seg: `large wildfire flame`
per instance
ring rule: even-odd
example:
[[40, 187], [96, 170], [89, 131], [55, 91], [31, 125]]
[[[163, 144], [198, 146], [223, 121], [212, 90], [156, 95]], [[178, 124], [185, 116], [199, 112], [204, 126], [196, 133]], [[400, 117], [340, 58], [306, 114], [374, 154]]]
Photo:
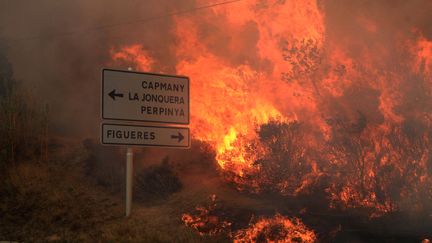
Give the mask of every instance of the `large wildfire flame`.
[[[432, 134], [432, 41], [424, 37], [421, 32], [413, 28], [407, 33], [398, 33], [389, 48], [384, 41], [371, 41], [366, 44], [360, 40], [327, 38], [326, 17], [322, 8], [313, 0], [299, 1], [246, 1], [227, 7], [216, 7], [203, 14], [174, 17], [173, 35], [177, 38], [170, 48], [175, 56], [177, 73], [189, 76], [191, 80], [191, 131], [194, 138], [213, 145], [222, 172], [241, 189], [257, 192], [268, 190], [278, 191], [283, 195], [296, 195], [307, 192], [325, 178], [325, 190], [333, 207], [369, 207], [385, 213], [407, 205], [423, 210], [428, 206], [417, 203], [432, 198], [431, 186], [432, 160], [430, 153]], [[166, 70], [143, 45], [136, 44], [113, 48], [112, 56], [115, 61], [133, 63], [137, 70], [148, 71]], [[379, 40], [380, 24], [362, 16], [357, 23], [364, 34]], [[355, 46], [355, 51], [351, 51], [350, 46]], [[205, 1], [197, 1], [198, 6]]]

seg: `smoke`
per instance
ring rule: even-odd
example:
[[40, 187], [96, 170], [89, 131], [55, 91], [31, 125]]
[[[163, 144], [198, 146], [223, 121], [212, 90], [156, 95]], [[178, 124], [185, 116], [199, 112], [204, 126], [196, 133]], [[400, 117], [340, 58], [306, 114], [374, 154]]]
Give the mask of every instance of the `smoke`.
[[[432, 3], [428, 1], [352, 1], [348, 2], [335, 0], [325, 2], [324, 9], [326, 16], [326, 50], [332, 50], [337, 49], [342, 50], [345, 58], [353, 61], [351, 67], [339, 59], [339, 63], [347, 72], [351, 68], [357, 70], [358, 76], [354, 76], [346, 73], [342, 79], [351, 79], [355, 85], [345, 91], [346, 100], [339, 101], [355, 112], [360, 111], [373, 121], [380, 123], [384, 120], [376, 115], [384, 112], [379, 106], [381, 102], [395, 103], [392, 109], [395, 115], [408, 118], [414, 112], [431, 112], [425, 107], [432, 105], [427, 81], [420, 75], [413, 75], [409, 64], [415, 58], [412, 53], [414, 44], [421, 36], [432, 41], [432, 29], [430, 25], [432, 18], [429, 13], [432, 9]], [[365, 87], [371, 91], [364, 92]], [[336, 106], [330, 105], [331, 109]]]
[[[42, 0], [37, 2], [19, 1], [0, 1], [0, 36], [7, 48], [9, 58], [13, 65], [15, 77], [23, 82], [28, 89], [32, 90], [42, 103], [47, 103], [50, 107], [53, 131], [57, 134], [79, 138], [87, 137], [98, 138], [99, 127], [101, 69], [110, 64], [110, 50], [115, 47], [133, 43], [138, 43], [147, 48], [159, 63], [163, 63], [167, 70], [173, 72], [175, 60], [169, 47], [173, 44], [174, 39], [170, 31], [172, 27], [172, 19], [168, 17], [161, 17], [151, 21], [133, 22], [173, 12], [179, 9], [188, 9], [195, 5], [190, 1], [147, 1], [143, 2], [131, 1], [86, 1], [82, 0], [71, 2]], [[105, 28], [99, 26], [110, 26], [119, 23], [131, 23]], [[124, 69], [128, 67], [111, 66], [109, 67]]]
[[[184, 44], [177, 25], [192, 23], [201, 46], [229, 66], [249, 65], [255, 71], [268, 73], [274, 88], [266, 88], [261, 85], [255, 87], [258, 91], [263, 89], [276, 94], [272, 99], [283, 112], [288, 113], [293, 109], [304, 111], [305, 103], [286, 98], [286, 87], [282, 81], [285, 73], [292, 76], [294, 71], [274, 61], [275, 57], [282, 59], [281, 51], [287, 36], [299, 33], [309, 33], [308, 26], [302, 26], [302, 20], [294, 16], [287, 23], [284, 15], [278, 15], [273, 19], [266, 19], [266, 14], [283, 7], [286, 1], [258, 1], [254, 3], [241, 2], [218, 7], [213, 10], [206, 9], [175, 16], [166, 16], [166, 14], [208, 4], [203, 1], [184, 0], [180, 1], [91, 1], [55, 2], [45, 0], [36, 2], [20, 1], [1, 1], [0, 6], [0, 36], [8, 47], [8, 55], [13, 65], [16, 78], [23, 81], [41, 101], [49, 104], [55, 133], [71, 136], [98, 138], [100, 95], [100, 69], [111, 64], [110, 50], [126, 45], [141, 44], [155, 61], [150, 71], [174, 73], [179, 62], [197, 57], [191, 46], [183, 49], [186, 53], [180, 56], [175, 47]], [[427, 39], [432, 40], [431, 14], [432, 4], [429, 0], [403, 1], [353, 1], [330, 0], [317, 2], [324, 20], [323, 32], [324, 42], [320, 48], [323, 59], [332, 59], [329, 49], [343, 50], [341, 55], [352, 60], [369, 60], [369, 64], [360, 64], [351, 68], [371, 70], [371, 65], [377, 70], [390, 70], [393, 75], [403, 75], [405, 58], [412, 58], [401, 48], [405, 40], [415, 41], [420, 34]], [[360, 112], [376, 123], [381, 123], [386, 115], [379, 105], [383, 98], [392, 99], [391, 94], [382, 94], [383, 85], [391, 85], [394, 81], [390, 78], [371, 87], [361, 85], [349, 87], [341, 97], [331, 98], [326, 94], [325, 72], [311, 77], [316, 86], [312, 95], [331, 117], [334, 113], [346, 113], [346, 109], [356, 114]], [[399, 115], [413, 109], [425, 109], [425, 105], [430, 104], [430, 98], [422, 87], [427, 84], [417, 77], [397, 77], [399, 83], [396, 89], [409, 91], [401, 99], [407, 100], [391, 108]], [[350, 76], [349, 64], [341, 60], [335, 62], [325, 61], [320, 67], [323, 71], [341, 68], [345, 75], [357, 84], [365, 83], [365, 76]], [[269, 38], [263, 29], [280, 39], [270, 40], [279, 43], [278, 53], [263, 53], [262, 44]], [[266, 24], [281, 25], [283, 30], [288, 30], [288, 35], [276, 33], [276, 29], [262, 27]], [[150, 21], [138, 22], [133, 20], [164, 16]], [[305, 119], [310, 116], [305, 111], [302, 115]], [[128, 68], [125, 66], [109, 66], [113, 68]], [[307, 9], [307, 13], [300, 15], [316, 14]], [[238, 17], [234, 11], [239, 11], [243, 17]], [[420, 97], [423, 101], [418, 103], [413, 102]], [[374, 76], [369, 74], [368, 78], [377, 78], [378, 74]], [[372, 57], [366, 56], [371, 53], [377, 54]], [[112, 26], [107, 29], [99, 26]], [[414, 78], [419, 82], [411, 82]]]

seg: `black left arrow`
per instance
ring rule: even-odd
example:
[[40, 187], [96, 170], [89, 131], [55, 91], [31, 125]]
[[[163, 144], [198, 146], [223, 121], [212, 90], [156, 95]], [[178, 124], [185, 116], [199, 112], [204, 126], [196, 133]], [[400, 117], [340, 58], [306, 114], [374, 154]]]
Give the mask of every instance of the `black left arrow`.
[[184, 136], [179, 132], [178, 131], [178, 135], [171, 135], [171, 139], [178, 139], [178, 142], [181, 142], [184, 138]]
[[113, 90], [109, 93], [109, 95], [114, 101], [115, 99], [115, 97], [123, 97], [124, 95], [120, 93], [114, 93], [117, 91], [115, 89]]

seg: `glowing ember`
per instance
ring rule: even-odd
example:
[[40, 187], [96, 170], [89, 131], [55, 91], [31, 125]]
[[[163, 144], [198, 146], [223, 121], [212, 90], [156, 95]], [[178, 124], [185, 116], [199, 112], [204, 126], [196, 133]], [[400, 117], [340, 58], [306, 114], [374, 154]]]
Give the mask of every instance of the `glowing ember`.
[[298, 242], [302, 242], [306, 243], [315, 242], [317, 238], [314, 232], [306, 227], [300, 220], [296, 218], [292, 219], [277, 214], [272, 218], [263, 218], [259, 219], [256, 223], [251, 224], [249, 228], [239, 231], [234, 234], [234, 242], [238, 243], [255, 242], [283, 242], [287, 243]]
[[195, 213], [191, 214], [187, 213], [183, 214], [182, 219], [185, 225], [197, 230], [200, 235], [204, 235], [206, 234], [210, 235], [214, 235], [222, 233], [228, 233], [230, 230], [231, 223], [223, 219], [223, 213], [224, 213], [216, 199], [216, 195], [212, 195], [208, 198], [210, 199], [208, 204], [204, 206], [197, 206], [195, 209]]
[[231, 228], [231, 222], [225, 214], [222, 204], [216, 200], [216, 195], [210, 195], [208, 204], [201, 206], [197, 206], [194, 211], [196, 212], [183, 214], [182, 219], [186, 226], [193, 228], [201, 235], [208, 235], [225, 234], [231, 237], [234, 242], [306, 242], [315, 242], [317, 238], [314, 232], [306, 227], [298, 218], [290, 219], [279, 214], [277, 214], [273, 217], [269, 218], [260, 218], [256, 220], [252, 217], [251, 223], [249, 224], [249, 228], [238, 230], [233, 232]]

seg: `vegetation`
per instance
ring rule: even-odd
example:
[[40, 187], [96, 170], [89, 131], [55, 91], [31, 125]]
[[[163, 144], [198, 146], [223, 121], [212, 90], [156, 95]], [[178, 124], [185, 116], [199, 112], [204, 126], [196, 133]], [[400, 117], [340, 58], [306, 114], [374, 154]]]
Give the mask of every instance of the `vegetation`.
[[[39, 242], [208, 242], [220, 242], [220, 239], [199, 236], [181, 223], [181, 214], [193, 205], [179, 206], [178, 202], [184, 200], [184, 196], [171, 194], [180, 190], [181, 183], [167, 163], [155, 167], [141, 176], [146, 184], [151, 182], [162, 193], [159, 201], [150, 207], [139, 204], [134, 205], [134, 211], [130, 218], [124, 218], [123, 190], [124, 170], [122, 164], [118, 162], [119, 152], [114, 149], [104, 149], [89, 139], [80, 144], [75, 144], [48, 136], [48, 126], [49, 116], [47, 107], [39, 106], [37, 102], [13, 76], [12, 67], [0, 49], [0, 203], [0, 241]], [[208, 195], [199, 194], [197, 198], [190, 197], [192, 203]], [[147, 193], [149, 188], [138, 183]]]
[[169, 163], [169, 159], [167, 156], [160, 165], [150, 167], [140, 173], [136, 176], [135, 183], [135, 194], [137, 195], [137, 199], [148, 202], [156, 200], [165, 199], [169, 197], [173, 193], [178, 192], [182, 188], [182, 184], [180, 180], [174, 172], [172, 168]]
[[0, 164], [0, 169], [4, 170], [8, 165], [17, 161], [38, 157], [40, 159], [47, 159], [47, 149], [48, 107], [43, 108], [39, 107], [31, 96], [13, 77], [12, 67], [0, 50]]

